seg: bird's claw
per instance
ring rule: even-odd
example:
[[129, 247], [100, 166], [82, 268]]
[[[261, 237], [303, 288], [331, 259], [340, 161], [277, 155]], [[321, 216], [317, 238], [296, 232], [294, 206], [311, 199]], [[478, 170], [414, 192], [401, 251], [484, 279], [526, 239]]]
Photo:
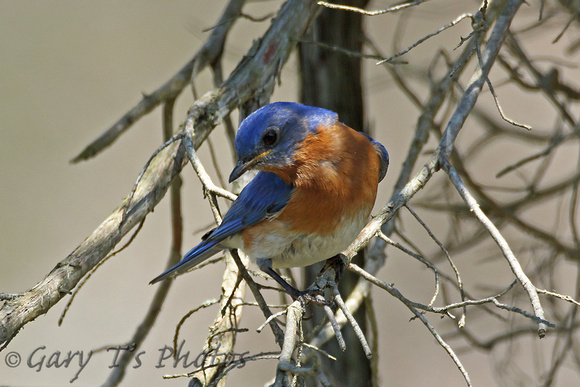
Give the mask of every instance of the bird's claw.
[[305, 306], [308, 302], [321, 306], [327, 306], [332, 307], [335, 303], [326, 299], [323, 295], [323, 289], [313, 288], [313, 289], [309, 289], [302, 291], [295, 289], [296, 293], [291, 293], [290, 295], [295, 301], [298, 300]]

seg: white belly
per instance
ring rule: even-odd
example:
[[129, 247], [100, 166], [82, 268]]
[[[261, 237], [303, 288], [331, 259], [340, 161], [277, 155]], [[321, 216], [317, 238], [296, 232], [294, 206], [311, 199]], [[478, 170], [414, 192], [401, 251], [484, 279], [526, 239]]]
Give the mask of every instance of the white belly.
[[271, 259], [273, 268], [301, 267], [310, 265], [328, 259], [345, 250], [357, 237], [368, 220], [368, 214], [364, 210], [354, 219], [341, 221], [337, 230], [333, 233], [322, 236], [315, 234], [300, 234], [287, 231], [285, 223], [279, 222], [267, 233], [257, 236], [252, 244], [251, 248], [244, 248], [241, 238], [236, 238], [235, 245], [243, 250], [254, 262], [258, 259]]

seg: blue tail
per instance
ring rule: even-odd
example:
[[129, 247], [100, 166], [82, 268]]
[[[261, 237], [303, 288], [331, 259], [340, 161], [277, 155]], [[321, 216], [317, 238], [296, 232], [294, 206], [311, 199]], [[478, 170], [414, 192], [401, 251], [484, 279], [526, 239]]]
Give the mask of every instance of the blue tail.
[[154, 284], [167, 278], [176, 276], [185, 272], [209, 258], [223, 249], [219, 247], [217, 242], [213, 241], [208, 242], [204, 241], [184, 255], [184, 256], [180, 262], [153, 279], [149, 284]]

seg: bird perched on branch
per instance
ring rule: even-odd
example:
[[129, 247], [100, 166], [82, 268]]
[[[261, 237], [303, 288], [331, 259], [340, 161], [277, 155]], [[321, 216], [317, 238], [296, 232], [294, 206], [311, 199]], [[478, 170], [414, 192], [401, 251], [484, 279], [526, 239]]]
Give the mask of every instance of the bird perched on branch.
[[358, 132], [339, 122], [337, 114], [325, 109], [287, 102], [278, 102], [264, 106], [247, 117], [240, 125], [235, 143], [238, 161], [229, 178], [230, 183], [249, 170], [254, 169], [261, 171], [242, 191], [224, 217], [222, 223], [204, 236], [202, 242], [187, 253], [180, 262], [150, 282], [153, 283], [183, 273], [224, 249], [241, 249], [296, 299], [301, 293], [286, 282], [274, 269], [305, 266], [333, 257], [348, 247], [356, 238], [367, 222], [375, 201], [378, 184], [386, 174], [389, 158], [386, 149], [368, 135]]

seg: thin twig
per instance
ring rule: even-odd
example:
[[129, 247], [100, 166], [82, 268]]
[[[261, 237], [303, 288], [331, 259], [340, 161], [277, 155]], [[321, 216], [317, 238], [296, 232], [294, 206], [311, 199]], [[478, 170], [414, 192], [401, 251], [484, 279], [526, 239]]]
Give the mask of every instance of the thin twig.
[[143, 99], [112, 126], [75, 157], [71, 162], [76, 163], [93, 157], [108, 147], [137, 121], [156, 107], [167, 100], [176, 98], [189, 83], [190, 79], [221, 55], [225, 40], [231, 28], [237, 19], [246, 0], [230, 0], [227, 5], [218, 23], [219, 27], [214, 29], [206, 42], [196, 54], [182, 69], [163, 85], [152, 93], [145, 95]]
[[571, 15], [568, 21], [560, 33], [556, 36], [552, 42], [554, 44], [558, 42], [570, 26], [576, 19], [578, 16], [578, 14], [575, 14]]
[[[248, 285], [252, 293], [267, 320], [272, 314], [270, 310], [268, 305], [264, 299], [258, 288], [258, 286], [252, 278], [248, 273], [245, 267], [240, 258], [239, 254], [237, 250], [229, 250], [242, 275], [244, 279]], [[268, 322], [275, 336], [277, 343], [282, 347], [283, 340], [284, 334], [275, 319], [270, 319]]]
[[366, 315], [371, 334], [372, 339], [371, 344], [371, 350], [374, 355], [370, 360], [371, 371], [372, 379], [371, 379], [373, 387], [379, 387], [379, 367], [380, 369], [379, 360], [379, 340], [378, 325], [372, 294], [369, 294], [365, 299], [365, 304]]
[[573, 304], [579, 306], [580, 306], [580, 302], [576, 300], [570, 296], [566, 295], [564, 295], [551, 291], [546, 290], [544, 289], [536, 288], [537, 292], [543, 294], [550, 295], [548, 296], [554, 297]]
[[356, 336], [360, 342], [362, 346], [364, 353], [369, 360], [372, 356], [372, 352], [370, 347], [361, 329], [356, 320], [352, 315], [343, 301], [337, 286], [333, 286], [332, 289], [334, 298], [340, 309], [347, 318], [354, 331]]
[[[350, 57], [362, 58], [363, 59], [382, 60], [385, 58], [375, 55], [371, 55], [353, 51], [334, 45], [330, 45], [323, 43], [315, 41], [302, 39], [299, 43], [305, 44], [309, 44], [317, 46], [327, 50], [340, 53], [346, 55]], [[397, 62], [398, 65], [405, 62]]]
[[221, 187], [225, 187], [226, 183], [224, 179], [218, 164], [217, 156], [211, 137], [208, 137], [207, 140], [208, 149], [209, 149], [213, 167], [215, 172], [217, 176], [218, 181], [221, 186]]
[[545, 324], [550, 327], [555, 327], [555, 324], [516, 307], [500, 303], [496, 300], [513, 288], [513, 284], [497, 295], [492, 296], [476, 300], [467, 300], [451, 304], [441, 307], [430, 306], [417, 302], [411, 300], [402, 295], [392, 284], [388, 284], [372, 275], [365, 270], [356, 265], [351, 263], [347, 268], [356, 273], [366, 280], [382, 289], [383, 289], [406, 305], [417, 309], [440, 314], [444, 314], [452, 318], [449, 314], [450, 310], [463, 308], [466, 306], [480, 305], [492, 303], [496, 306], [511, 312], [517, 313], [536, 322]]
[[262, 360], [271, 359], [277, 359], [280, 353], [275, 351], [271, 352], [263, 352], [253, 355], [243, 356], [234, 360], [223, 362], [217, 362], [213, 364], [203, 366], [199, 368], [194, 371], [188, 373], [176, 374], [170, 374], [162, 376], [165, 379], [172, 379], [184, 377], [190, 377], [195, 374], [209, 369], [218, 367], [229, 366], [229, 368], [225, 369], [216, 380], [217, 381], [226, 374], [230, 371], [235, 368], [241, 367], [245, 362]]
[[139, 225], [128, 241], [120, 248], [114, 251], [97, 264], [94, 268], [87, 273], [77, 285], [71, 293], [71, 296], [64, 308], [58, 321], [58, 326], [61, 326], [68, 311], [77, 295], [82, 288], [88, 281], [95, 272], [106, 262], [111, 258], [124, 250], [131, 245], [131, 244], [135, 239], [144, 225], [144, 221], [139, 224]]
[[329, 359], [333, 361], [336, 361], [337, 359], [336, 357], [323, 350], [308, 343], [303, 342], [302, 345], [307, 348], [311, 349], [323, 355]]
[[552, 90], [549, 74], [544, 74], [539, 70], [536, 67], [525, 53], [520, 45], [513, 35], [508, 32], [507, 46], [510, 50], [525, 66], [536, 80], [537, 84], [544, 93], [548, 99], [557, 109], [573, 131], [580, 132], [580, 130], [577, 126], [576, 121], [568, 109], [565, 103], [561, 102], [554, 90]]
[[[519, 123], [513, 120], [506, 116], [502, 108], [494, 88], [488, 75], [486, 76], [486, 82], [491, 93], [495, 104], [502, 119], [508, 123], [514, 126], [523, 128], [527, 130], [532, 130], [532, 127], [528, 125]], [[478, 47], [477, 52], [480, 65], [482, 67], [482, 58], [480, 49]]]
[[340, 326], [337, 321], [332, 310], [326, 303], [323, 307], [325, 313], [334, 332], [335, 337], [340, 350], [344, 352], [346, 349], [346, 344], [343, 335], [342, 335]]
[[496, 177], [498, 178], [503, 176], [508, 173], [513, 171], [527, 164], [540, 158], [548, 156], [557, 146], [565, 142], [571, 136], [563, 136], [560, 135], [553, 137], [549, 145], [545, 149], [541, 151], [526, 157], [508, 166], [497, 172]]
[[[189, 136], [185, 136], [183, 141], [191, 164], [203, 185], [204, 190], [206, 193], [212, 193], [232, 201], [236, 200], [237, 196], [226, 190], [215, 185], [203, 166], [194, 148]], [[221, 217], [217, 208], [212, 205], [212, 211], [217, 222], [221, 222]]]
[[281, 382], [287, 378], [287, 372], [296, 373], [298, 372], [292, 361], [292, 357], [296, 344], [296, 339], [299, 335], [298, 330], [301, 329], [301, 323], [304, 312], [304, 308], [301, 300], [297, 300], [288, 307], [286, 311], [286, 327], [284, 335], [284, 339], [277, 369], [276, 384], [285, 385]]
[[[523, 270], [519, 262], [513, 253], [507, 242], [495, 226], [483, 212], [480, 208], [477, 202], [466, 188], [462, 180], [453, 167], [449, 164], [444, 164], [444, 168], [460, 195], [473, 213], [490, 234], [502, 252], [509, 264], [512, 271], [528, 294], [535, 314], [540, 319], [545, 320], [544, 313], [536, 289]], [[538, 334], [540, 338], [544, 337], [546, 333], [547, 327], [545, 323], [540, 323], [538, 327]]]
[[380, 65], [386, 63], [391, 63], [392, 60], [397, 58], [405, 54], [432, 37], [437, 35], [446, 30], [454, 26], [463, 20], [467, 18], [473, 18], [473, 15], [469, 14], [462, 14], [451, 22], [447, 24], [435, 31], [425, 36], [414, 43], [410, 46], [403, 50], [391, 56], [376, 63], [376, 65]]
[[220, 301], [217, 299], [213, 299], [211, 300], [207, 300], [200, 305], [195, 308], [191, 310], [182, 317], [176, 326], [174, 333], [173, 342], [173, 347], [174, 353], [177, 353], [177, 346], [179, 335], [182, 325], [186, 322], [189, 317], [198, 311], [212, 306], [218, 303]]
[[279, 312], [271, 315], [265, 320], [263, 324], [259, 326], [256, 330], [259, 334], [263, 330], [265, 326], [269, 324], [271, 320], [275, 319], [281, 316], [286, 314], [286, 310], [283, 310]]
[[[140, 348], [154, 324], [172, 285], [172, 281], [166, 281], [157, 287], [156, 291], [145, 316], [130, 340], [131, 345], [135, 348], [131, 351], [124, 351], [121, 356], [115, 367], [104, 384], [104, 386], [116, 386], [120, 384], [123, 379], [127, 369], [133, 358], [136, 353], [136, 349]], [[170, 191], [171, 221], [172, 241], [166, 266], [166, 270], [176, 264], [181, 258], [183, 231], [181, 203], [181, 180], [179, 176], [171, 183]], [[165, 141], [169, 141], [173, 135], [173, 117], [175, 98], [170, 98], [165, 103], [163, 107], [163, 137]]]
[[[443, 252], [447, 259], [455, 274], [457, 281], [457, 285], [459, 289], [461, 298], [463, 302], [465, 299], [465, 293], [463, 285], [460, 274], [458, 269], [454, 263], [448, 251], [432, 232], [429, 228], [421, 219], [411, 208], [407, 203], [405, 206], [407, 209], [415, 218], [422, 226]], [[461, 328], [465, 325], [466, 312], [466, 308], [464, 308], [462, 316], [458, 322], [458, 326]]]
[[409, 255], [418, 260], [424, 264], [428, 267], [434, 272], [435, 280], [435, 291], [429, 303], [430, 306], [433, 305], [436, 300], [439, 293], [440, 287], [440, 279], [439, 272], [436, 266], [430, 262], [421, 255], [413, 252], [396, 242], [391, 239], [382, 232], [378, 232], [377, 236], [388, 244], [393, 246]]
[[426, 2], [430, 0], [416, 0], [412, 2], [406, 2], [386, 9], [373, 11], [368, 11], [358, 7], [342, 5], [337, 4], [329, 3], [325, 1], [318, 1], [317, 4], [331, 9], [335, 9], [349, 11], [353, 12], [360, 13], [367, 16], [375, 16], [384, 14], [394, 12], [421, 4]]
[[429, 307], [411, 301], [407, 299], [397, 290], [391, 285], [387, 284], [366, 272], [355, 264], [350, 263], [348, 268], [362, 277], [382, 288], [386, 290], [391, 294], [401, 300], [426, 327], [448, 354], [456, 365], [466, 381], [467, 385], [471, 387], [471, 383], [469, 375], [459, 359], [451, 347], [447, 344], [423, 315], [422, 313], [417, 310], [417, 306], [429, 309]]

